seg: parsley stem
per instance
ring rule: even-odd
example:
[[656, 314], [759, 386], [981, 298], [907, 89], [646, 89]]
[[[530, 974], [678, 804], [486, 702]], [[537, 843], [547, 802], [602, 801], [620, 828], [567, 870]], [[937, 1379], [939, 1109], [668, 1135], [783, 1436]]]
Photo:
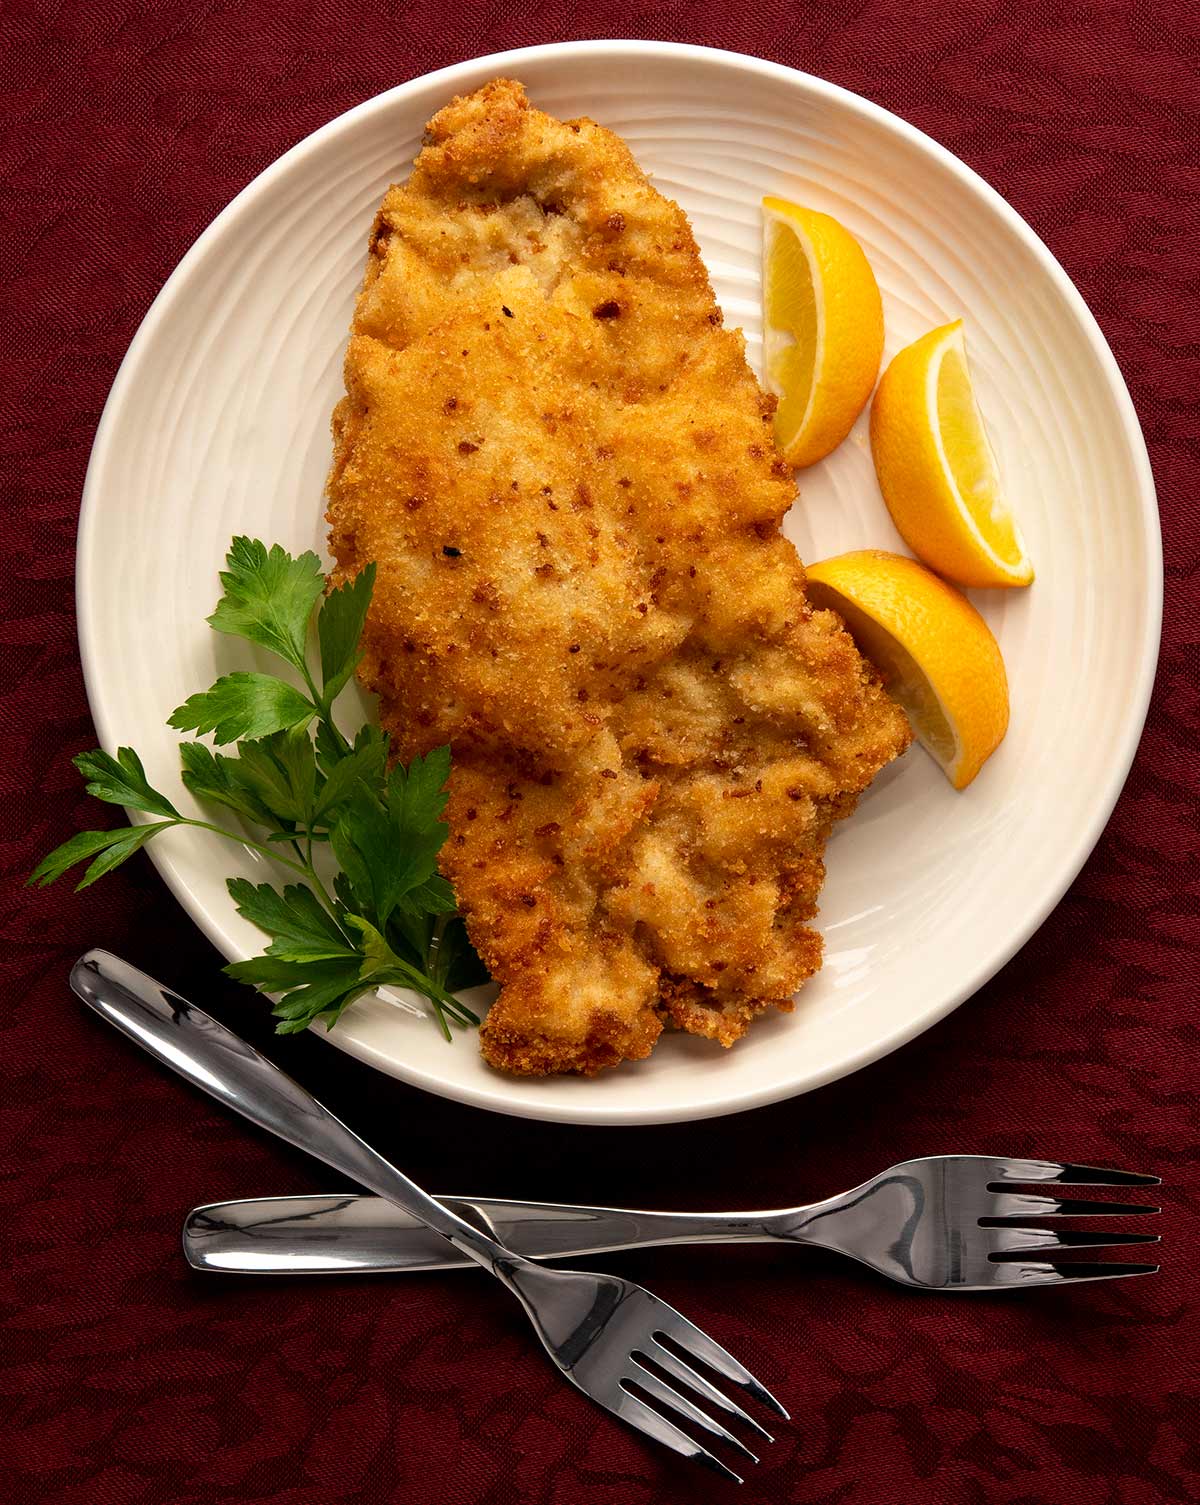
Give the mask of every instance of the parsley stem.
[[306, 663], [301, 663], [300, 669], [317, 711], [318, 717], [330, 730], [343, 753], [350, 751], [350, 744], [333, 721], [331, 700], [318, 691], [313, 677]]
[[322, 719], [334, 737], [343, 756], [352, 750], [351, 744], [334, 722], [331, 708], [326, 708]]
[[332, 698], [328, 698], [318, 691], [313, 678], [306, 664], [301, 664], [301, 671], [317, 709], [319, 719], [328, 727], [343, 754], [351, 751], [351, 745], [334, 722], [332, 712]]
[[328, 719], [329, 709], [323, 698], [317, 689], [315, 682], [306, 662], [301, 660], [299, 664], [300, 671], [319, 715], [323, 719]]
[[434, 1007], [440, 1021], [442, 1009], [446, 1011], [460, 1024], [479, 1023], [478, 1016], [452, 994], [448, 992], [440, 982], [397, 956], [393, 955], [390, 967], [377, 975], [376, 981], [395, 981], [410, 987], [424, 995]]
[[311, 859], [311, 832], [306, 844], [305, 867], [327, 910], [343, 930], [335, 903], [315, 869]]

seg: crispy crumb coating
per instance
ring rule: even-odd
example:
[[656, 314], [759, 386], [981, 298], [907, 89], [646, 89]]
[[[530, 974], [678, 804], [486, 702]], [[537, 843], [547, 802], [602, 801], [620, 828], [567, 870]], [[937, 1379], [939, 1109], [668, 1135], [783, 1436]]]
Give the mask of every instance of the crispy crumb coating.
[[347, 394], [336, 410], [328, 513], [338, 581], [375, 559], [379, 570], [360, 672], [403, 759], [449, 740], [455, 754], [443, 871], [455, 886], [472, 938], [501, 988], [480, 1035], [487, 1061], [515, 1073], [589, 1072], [648, 1055], [666, 1021], [729, 1046], [765, 1008], [791, 1009], [793, 992], [820, 966], [821, 940], [813, 928], [826, 837], [880, 768], [909, 744], [909, 728], [834, 615], [809, 609], [801, 562], [778, 528], [794, 497], [794, 480], [772, 444], [771, 407], [747, 366], [741, 333], [725, 329], [685, 214], [652, 187], [622, 140], [588, 120], [561, 123], [531, 107], [520, 84], [499, 79], [435, 115], [407, 184], [390, 189], [375, 222], [345, 367]]

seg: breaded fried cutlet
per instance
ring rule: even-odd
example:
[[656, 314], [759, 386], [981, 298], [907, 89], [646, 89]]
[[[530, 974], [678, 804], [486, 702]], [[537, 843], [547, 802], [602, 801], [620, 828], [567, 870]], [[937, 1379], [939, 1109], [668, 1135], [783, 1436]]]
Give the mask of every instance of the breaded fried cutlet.
[[729, 1045], [767, 1008], [791, 1009], [794, 991], [821, 966], [821, 939], [813, 927], [827, 835], [879, 770], [909, 744], [909, 728], [835, 615], [809, 608], [802, 564], [779, 528], [796, 488], [772, 441], [772, 408], [747, 365], [741, 332], [726, 330], [686, 215], [652, 187], [623, 141], [586, 118], [563, 123], [531, 107], [520, 84], [499, 79], [436, 114], [408, 181], [389, 190], [375, 222], [345, 366], [347, 395], [336, 410], [328, 512], [336, 582], [378, 562], [360, 673], [403, 760], [448, 741], [454, 754], [443, 871], [454, 886], [473, 941], [501, 988], [480, 1035], [489, 1063], [515, 1073], [590, 1072], [648, 1055], [666, 1023]]

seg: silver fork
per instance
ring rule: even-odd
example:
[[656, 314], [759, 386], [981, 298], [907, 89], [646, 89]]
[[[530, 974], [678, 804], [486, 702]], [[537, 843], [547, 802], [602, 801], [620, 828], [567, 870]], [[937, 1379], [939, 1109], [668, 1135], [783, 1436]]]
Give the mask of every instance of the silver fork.
[[235, 1033], [132, 966], [103, 951], [91, 951], [72, 968], [71, 987], [89, 1006], [181, 1076], [250, 1120], [375, 1191], [436, 1239], [447, 1252], [486, 1267], [519, 1299], [547, 1353], [562, 1373], [584, 1393], [645, 1435], [739, 1483], [742, 1478], [684, 1430], [679, 1421], [756, 1463], [758, 1457], [710, 1411], [743, 1424], [768, 1441], [773, 1440], [761, 1425], [678, 1354], [677, 1349], [787, 1419], [788, 1413], [751, 1373], [697, 1326], [639, 1285], [616, 1276], [560, 1270], [536, 1264], [435, 1200], [364, 1142], [301, 1087]]
[[[777, 1241], [818, 1246], [846, 1254], [903, 1285], [947, 1291], [997, 1290], [1155, 1273], [1158, 1265], [1063, 1261], [1054, 1257], [1070, 1250], [1158, 1242], [1156, 1234], [1021, 1226], [1023, 1218], [1121, 1216], [1158, 1213], [1154, 1206], [1045, 1195], [1013, 1189], [1023, 1184], [1130, 1187], [1159, 1185], [1156, 1176], [1049, 1161], [978, 1156], [940, 1156], [905, 1161], [847, 1192], [814, 1204], [770, 1212], [678, 1213], [455, 1197], [439, 1199], [529, 1258], [558, 1259], [654, 1245]], [[196, 1269], [262, 1274], [381, 1273], [456, 1268], [467, 1262], [397, 1208], [374, 1198], [343, 1195], [259, 1199], [211, 1204], [192, 1210], [183, 1229], [184, 1254]]]

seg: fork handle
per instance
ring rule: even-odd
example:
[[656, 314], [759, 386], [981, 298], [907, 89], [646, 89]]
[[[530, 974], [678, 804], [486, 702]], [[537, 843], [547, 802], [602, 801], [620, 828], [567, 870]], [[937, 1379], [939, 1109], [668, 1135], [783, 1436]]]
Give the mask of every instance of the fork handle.
[[[188, 1262], [198, 1270], [251, 1274], [401, 1273], [463, 1268], [468, 1261], [397, 1207], [374, 1197], [345, 1194], [326, 1196], [289, 1196], [215, 1203], [193, 1209], [183, 1225], [183, 1249]], [[713, 1242], [765, 1242], [774, 1240], [764, 1214], [669, 1213], [490, 1199], [446, 1197], [440, 1201], [493, 1231], [504, 1246], [532, 1259], [560, 1259], [655, 1245]]]
[[510, 1286], [513, 1273], [529, 1263], [431, 1197], [348, 1128], [306, 1090], [235, 1033], [169, 989], [110, 953], [93, 949], [73, 966], [70, 986], [84, 1002], [164, 1064], [253, 1123], [319, 1159], [386, 1199], [457, 1250], [459, 1255], [484, 1266]]

